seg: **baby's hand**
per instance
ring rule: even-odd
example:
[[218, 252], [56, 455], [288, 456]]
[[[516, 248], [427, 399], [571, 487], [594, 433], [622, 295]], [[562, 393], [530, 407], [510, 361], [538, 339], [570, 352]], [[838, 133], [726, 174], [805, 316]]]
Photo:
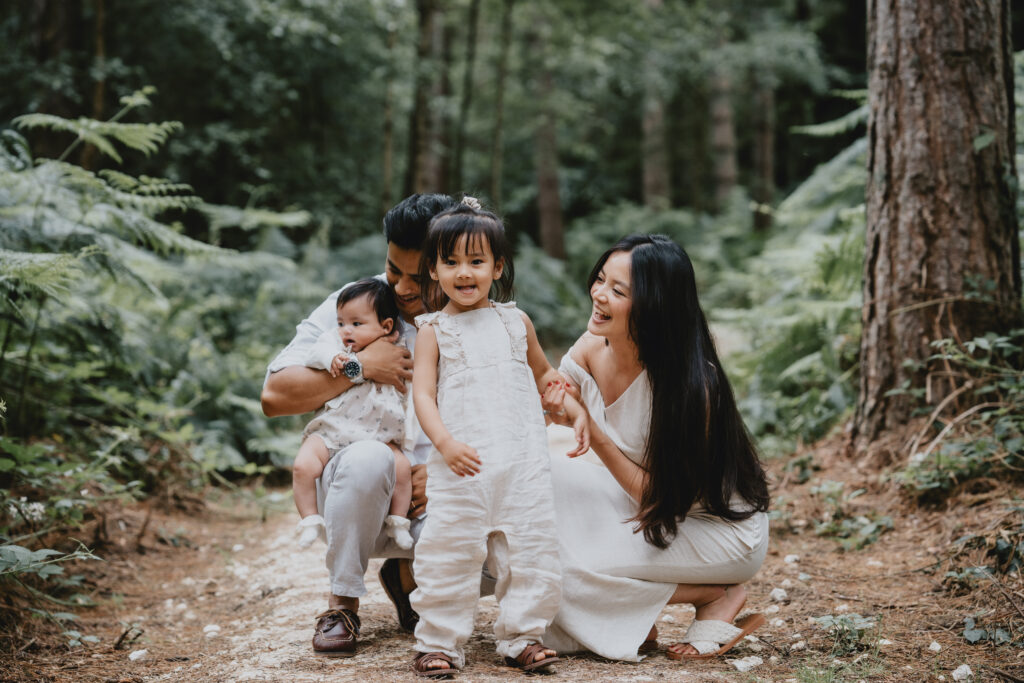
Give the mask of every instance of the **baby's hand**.
[[346, 355], [342, 354], [338, 354], [333, 359], [329, 371], [332, 377], [338, 377], [342, 372], [344, 364], [348, 359]]
[[449, 445], [440, 450], [445, 461], [453, 472], [459, 476], [473, 476], [479, 472], [481, 461], [475, 449], [464, 443], [452, 440]]

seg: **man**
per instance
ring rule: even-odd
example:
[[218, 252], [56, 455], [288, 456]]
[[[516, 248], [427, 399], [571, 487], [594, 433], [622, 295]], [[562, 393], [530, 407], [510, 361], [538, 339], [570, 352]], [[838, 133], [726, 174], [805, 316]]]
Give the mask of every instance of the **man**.
[[[412, 632], [418, 619], [407, 598], [414, 586], [410, 568], [411, 550], [400, 550], [386, 534], [383, 527], [395, 482], [393, 455], [386, 444], [366, 441], [350, 445], [330, 459], [317, 485], [318, 509], [324, 520], [327, 542], [326, 564], [331, 578], [328, 610], [318, 615], [312, 646], [317, 655], [350, 656], [355, 653], [360, 624], [358, 615], [359, 599], [366, 591], [363, 579], [370, 557], [405, 558], [386, 560], [380, 571], [380, 582], [395, 605], [401, 627]], [[346, 363], [346, 372], [337, 377], [302, 365], [305, 354], [322, 332], [336, 325], [337, 290], [298, 325], [296, 335], [270, 364], [261, 397], [263, 411], [268, 417], [308, 413], [365, 379], [395, 386], [404, 393], [413, 367], [411, 352], [385, 339], [376, 340], [358, 353], [356, 364]], [[396, 334], [413, 350], [416, 331], [412, 324], [414, 317], [426, 311], [420, 298], [419, 259], [429, 222], [435, 215], [457, 204], [453, 198], [442, 194], [411, 195], [387, 212], [382, 223], [387, 245], [385, 277], [394, 292], [401, 316]], [[413, 466], [412, 535], [417, 538], [426, 501], [424, 489], [426, 474], [424, 463], [432, 445], [417, 424], [410, 398], [404, 449]]]

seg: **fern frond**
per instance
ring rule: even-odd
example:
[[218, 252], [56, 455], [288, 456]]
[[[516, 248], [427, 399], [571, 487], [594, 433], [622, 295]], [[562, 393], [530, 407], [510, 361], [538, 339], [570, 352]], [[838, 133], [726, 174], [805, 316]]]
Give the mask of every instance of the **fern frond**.
[[0, 170], [9, 171], [21, 171], [32, 166], [32, 155], [27, 140], [22, 136], [13, 130], [5, 129], [0, 132]]
[[66, 292], [73, 280], [81, 274], [81, 261], [97, 252], [97, 247], [87, 247], [75, 253], [38, 253], [15, 251], [0, 249], [0, 284], [6, 288], [13, 285], [56, 297]]
[[253, 230], [265, 227], [292, 228], [307, 225], [311, 219], [310, 213], [306, 211], [294, 211], [278, 212], [265, 209], [243, 208], [203, 203], [199, 208], [206, 216], [210, 223], [211, 230], [216, 231], [228, 227], [236, 227], [246, 230]]
[[141, 151], [148, 156], [159, 149], [171, 133], [181, 129], [183, 124], [175, 121], [155, 123], [122, 123], [111, 121], [103, 122], [83, 117], [73, 120], [48, 114], [35, 113], [20, 116], [14, 119], [14, 124], [21, 129], [42, 128], [55, 131], [72, 133], [79, 140], [93, 145], [104, 154], [121, 163], [122, 158], [114, 146], [112, 141], [120, 142], [130, 148]]
[[138, 178], [110, 169], [98, 172], [107, 183], [111, 194], [120, 206], [136, 208], [152, 216], [162, 211], [171, 209], [184, 210], [195, 208], [201, 204], [201, 199], [193, 194], [192, 186], [184, 183], [174, 183], [164, 179], [142, 176]]
[[823, 123], [791, 127], [790, 130], [795, 133], [816, 137], [833, 137], [856, 129], [859, 125], [867, 123], [870, 108], [866, 104], [836, 119]]
[[91, 208], [85, 220], [90, 225], [108, 232], [112, 232], [125, 238], [130, 242], [143, 245], [161, 254], [173, 252], [197, 255], [205, 254], [210, 255], [234, 253], [234, 250], [225, 249], [193, 239], [141, 213], [108, 203], [99, 203]]

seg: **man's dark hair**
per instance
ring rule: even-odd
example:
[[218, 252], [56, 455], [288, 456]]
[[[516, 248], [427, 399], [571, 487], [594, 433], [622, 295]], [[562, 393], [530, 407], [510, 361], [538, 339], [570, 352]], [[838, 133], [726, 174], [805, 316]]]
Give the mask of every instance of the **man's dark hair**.
[[379, 322], [382, 323], [389, 318], [393, 319], [393, 324], [397, 324], [400, 313], [391, 288], [386, 281], [379, 278], [374, 277], [357, 281], [342, 289], [337, 300], [337, 309], [350, 301], [366, 296], [370, 301]]
[[413, 194], [392, 207], [383, 217], [383, 230], [386, 240], [400, 248], [420, 250], [425, 239], [430, 221], [438, 214], [456, 205], [457, 201], [446, 194]]

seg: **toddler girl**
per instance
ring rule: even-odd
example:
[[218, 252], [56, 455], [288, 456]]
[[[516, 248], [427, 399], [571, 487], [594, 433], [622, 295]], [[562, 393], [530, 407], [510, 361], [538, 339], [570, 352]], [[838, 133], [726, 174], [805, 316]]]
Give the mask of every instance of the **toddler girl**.
[[[327, 402], [307, 425], [303, 433], [303, 441], [293, 466], [293, 497], [302, 520], [298, 523], [300, 547], [308, 547], [317, 536], [325, 537], [325, 521], [317, 512], [316, 481], [331, 457], [354, 442], [368, 440], [386, 442], [395, 455], [396, 482], [391, 502], [390, 513], [385, 522], [389, 534], [401, 549], [412, 548], [413, 540], [409, 532], [410, 522], [406, 517], [411, 501], [410, 463], [400, 448], [404, 436], [405, 420], [405, 398], [394, 386], [363, 381], [360, 368], [355, 366], [355, 375], [345, 372], [356, 385]], [[355, 282], [341, 291], [337, 301], [337, 329], [329, 329], [320, 336], [306, 360], [306, 366], [328, 370], [334, 378], [344, 371], [351, 356], [377, 339], [392, 332], [400, 314], [392, 292], [385, 280], [370, 278]]]
[[[546, 430], [538, 390], [559, 377], [546, 360], [530, 319], [511, 303], [495, 303], [488, 298], [493, 285], [498, 301], [509, 300], [514, 269], [503, 227], [499, 219], [468, 197], [463, 204], [438, 215], [431, 224], [420, 263], [425, 302], [443, 305], [442, 310], [417, 317], [418, 332], [412, 390], [418, 419], [434, 447], [427, 461], [428, 514], [418, 542], [413, 569], [418, 586], [410, 599], [420, 616], [413, 670], [420, 676], [443, 677], [464, 666], [463, 644], [471, 634], [480, 585], [480, 569], [489, 553], [499, 611], [494, 627], [498, 650], [510, 665], [526, 670], [545, 668], [559, 659], [539, 642], [557, 611], [561, 586]], [[579, 455], [590, 447], [586, 415], [579, 403], [565, 405], [576, 431], [577, 447], [569, 456]]]

